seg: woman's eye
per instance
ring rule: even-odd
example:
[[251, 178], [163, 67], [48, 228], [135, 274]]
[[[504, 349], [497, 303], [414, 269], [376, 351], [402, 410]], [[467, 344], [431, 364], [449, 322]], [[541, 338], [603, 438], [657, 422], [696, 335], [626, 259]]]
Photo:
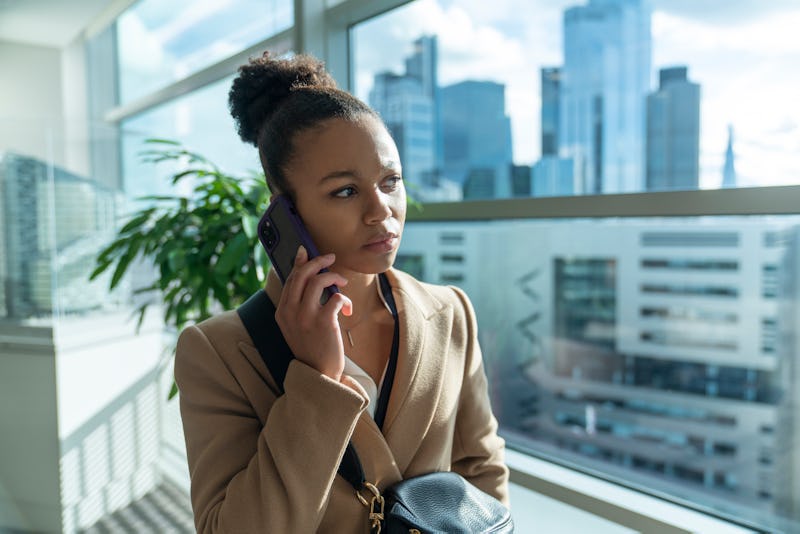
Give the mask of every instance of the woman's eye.
[[338, 198], [348, 198], [356, 193], [355, 187], [349, 186], [338, 190], [331, 195]]
[[396, 175], [390, 177], [385, 180], [385, 187], [389, 190], [393, 190], [397, 188], [402, 179], [400, 176]]

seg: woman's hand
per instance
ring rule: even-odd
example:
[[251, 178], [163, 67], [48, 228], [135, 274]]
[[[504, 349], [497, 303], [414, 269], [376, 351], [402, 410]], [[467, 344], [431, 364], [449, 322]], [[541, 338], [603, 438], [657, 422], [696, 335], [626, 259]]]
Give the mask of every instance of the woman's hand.
[[319, 256], [309, 261], [307, 251], [301, 246], [298, 251], [293, 268], [285, 282], [276, 311], [275, 318], [288, 345], [297, 359], [316, 369], [321, 373], [339, 382], [344, 368], [344, 348], [337, 316], [340, 311], [349, 316], [352, 312], [352, 301], [341, 293], [333, 294], [324, 305], [320, 305], [320, 298], [325, 288], [331, 285], [342, 286], [347, 285], [347, 279], [337, 273], [331, 272], [320, 273], [319, 271], [332, 265], [335, 260], [334, 254], [330, 254]]

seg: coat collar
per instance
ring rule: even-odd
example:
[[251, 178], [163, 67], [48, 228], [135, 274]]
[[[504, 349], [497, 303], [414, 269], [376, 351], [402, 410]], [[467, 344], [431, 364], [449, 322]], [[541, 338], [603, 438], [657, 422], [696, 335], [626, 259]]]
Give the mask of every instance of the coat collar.
[[[446, 352], [453, 320], [451, 305], [442, 302], [429, 292], [424, 285], [411, 276], [401, 271], [391, 269], [386, 272], [398, 311], [400, 324], [399, 357], [383, 429], [384, 446], [391, 450], [396, 465], [402, 474], [413, 458], [416, 448], [431, 422], [444, 379], [444, 358], [440, 356]], [[281, 284], [275, 273], [270, 269], [265, 290], [275, 303], [280, 299]], [[368, 434], [375, 435], [382, 434], [366, 411], [361, 417], [361, 423], [374, 428]], [[248, 356], [259, 361], [254, 363], [259, 369], [267, 370], [254, 349]]]

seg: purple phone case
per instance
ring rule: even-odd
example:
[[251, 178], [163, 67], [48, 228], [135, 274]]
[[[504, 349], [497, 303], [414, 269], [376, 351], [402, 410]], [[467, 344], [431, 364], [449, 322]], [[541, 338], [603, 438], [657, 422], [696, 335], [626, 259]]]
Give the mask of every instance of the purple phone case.
[[[316, 257], [319, 253], [304, 225], [296, 209], [291, 200], [283, 195], [276, 195], [258, 224], [258, 236], [268, 256], [280, 279], [284, 283], [291, 270], [298, 248], [301, 244], [307, 249], [309, 259]], [[339, 292], [337, 286], [328, 286], [323, 298], [326, 302], [328, 297]], [[328, 272], [326, 268], [320, 272]]]

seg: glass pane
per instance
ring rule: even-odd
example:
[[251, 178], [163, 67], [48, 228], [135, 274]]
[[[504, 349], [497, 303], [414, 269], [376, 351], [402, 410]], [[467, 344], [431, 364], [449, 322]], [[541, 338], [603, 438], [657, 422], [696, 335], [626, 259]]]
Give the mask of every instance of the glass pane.
[[229, 174], [246, 176], [261, 170], [256, 147], [241, 142], [236, 132], [227, 105], [232, 78], [227, 78], [123, 122], [124, 136], [122, 142], [123, 187], [127, 196], [131, 198], [168, 192], [171, 187], [167, 176], [178, 169], [162, 165], [155, 167], [151, 164], [142, 162], [140, 155], [141, 151], [148, 148], [143, 141], [149, 138], [159, 138], [179, 141], [191, 150], [205, 157]]
[[407, 176], [422, 200], [568, 195], [796, 184], [800, 179], [800, 110], [793, 97], [800, 89], [796, 28], [800, 21], [800, 6], [792, 2], [768, 3], [741, 0], [727, 3], [725, 11], [684, 2], [632, 0], [462, 2], [451, 0], [420, 0], [355, 26], [351, 34], [354, 45], [356, 93], [382, 113], [400, 148]]
[[117, 22], [117, 39], [120, 79], [119, 87], [120, 103], [126, 103], [185, 77], [290, 27], [293, 23], [293, 2], [289, 0], [233, 0], [225, 2], [180, 0], [168, 2], [156, 0], [141, 0], [120, 16]]
[[412, 223], [407, 226], [397, 264], [410, 264], [428, 282], [460, 285], [470, 295], [476, 310], [494, 410], [508, 443], [631, 485], [767, 526], [768, 531], [794, 532], [800, 525], [797, 509], [797, 439], [798, 344], [796, 316], [800, 301], [800, 216], [779, 217], [712, 217], [672, 219], [515, 220], [462, 223]]

